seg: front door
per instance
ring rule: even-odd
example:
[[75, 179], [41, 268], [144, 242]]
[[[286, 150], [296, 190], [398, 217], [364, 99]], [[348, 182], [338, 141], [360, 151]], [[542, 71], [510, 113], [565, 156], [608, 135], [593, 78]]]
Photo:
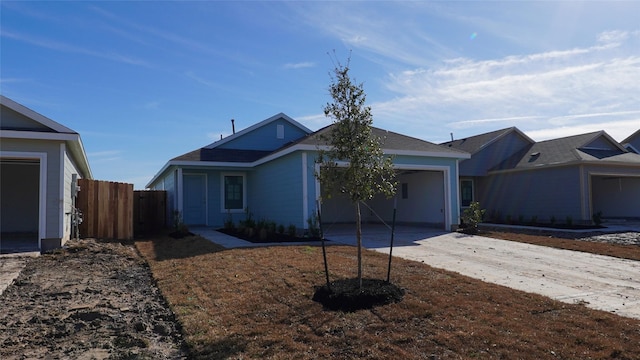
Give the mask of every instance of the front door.
[[185, 174], [183, 178], [184, 182], [183, 189], [184, 189], [183, 216], [183, 222], [187, 225], [206, 225], [206, 176], [203, 174]]

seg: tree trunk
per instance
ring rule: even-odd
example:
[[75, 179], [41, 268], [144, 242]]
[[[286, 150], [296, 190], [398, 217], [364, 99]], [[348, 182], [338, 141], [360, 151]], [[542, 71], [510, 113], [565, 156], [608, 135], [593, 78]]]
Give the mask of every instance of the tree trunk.
[[356, 205], [356, 227], [357, 249], [358, 275], [359, 287], [361, 290], [363, 281], [362, 280], [362, 255], [361, 220], [360, 204], [358, 200], [355, 205]]

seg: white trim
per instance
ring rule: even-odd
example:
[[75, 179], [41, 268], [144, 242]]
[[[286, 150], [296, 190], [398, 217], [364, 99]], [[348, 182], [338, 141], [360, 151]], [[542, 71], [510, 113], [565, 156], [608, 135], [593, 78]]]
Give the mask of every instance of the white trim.
[[580, 194], [580, 198], [581, 216], [582, 220], [586, 220], [591, 219], [591, 216], [587, 216], [586, 211], [586, 196], [585, 191], [584, 170], [584, 166], [580, 164], [579, 168], [579, 172]]
[[[221, 177], [220, 190], [220, 209], [222, 213], [243, 213], [247, 207], [247, 179], [246, 172], [221, 172], [220, 177]], [[224, 178], [227, 176], [241, 176], [243, 180], [243, 190], [242, 199], [243, 203], [241, 209], [225, 209], [225, 185]]]
[[204, 148], [211, 149], [218, 147], [243, 135], [268, 124], [279, 119], [283, 119], [288, 122], [297, 127], [308, 134], [312, 133], [312, 131], [300, 123], [291, 118], [282, 112], [262, 121], [242, 130], [223, 139], [217, 141], [204, 147]]
[[5, 138], [29, 139], [44, 140], [72, 141], [80, 141], [80, 135], [76, 133], [54, 133], [34, 131], [3, 130], [0, 130], [0, 137]]
[[[444, 211], [444, 226], [446, 231], [451, 231], [452, 220], [453, 216], [453, 209], [451, 195], [451, 171], [449, 166], [438, 165], [404, 164], [401, 163], [397, 164], [393, 164], [393, 168], [399, 170], [414, 170], [437, 171], [443, 172], [444, 199], [443, 199], [445, 208]], [[348, 166], [348, 162], [337, 162], [338, 167], [344, 167]], [[317, 194], [320, 194], [319, 181], [316, 179]], [[319, 171], [319, 164], [316, 164], [316, 171]], [[459, 181], [456, 178], [456, 183]]]
[[183, 214], [183, 172], [182, 168], [178, 168], [176, 177], [177, 177], [176, 185], [177, 189], [176, 194], [177, 202], [177, 206], [176, 210], [178, 210], [180, 214]]
[[39, 160], [39, 207], [38, 214], [39, 212], [38, 231], [38, 248], [41, 249], [41, 240], [46, 238], [46, 218], [47, 214], [46, 210], [47, 188], [47, 153], [41, 152], [24, 152], [0, 151], [0, 159], [10, 158], [25, 159], [35, 159]]
[[303, 212], [302, 210], [304, 228], [307, 229], [307, 224], [306, 219], [310, 218], [309, 217], [308, 205], [308, 187], [307, 180], [308, 182], [307, 157], [307, 153], [302, 151], [301, 157], [302, 163], [301, 161], [302, 169], [302, 200]]
[[474, 202], [476, 197], [475, 190], [475, 179], [472, 177], [459, 177], [458, 176], [459, 180], [457, 183], [458, 188], [457, 190], [459, 195], [459, 199], [460, 209], [465, 209], [469, 207], [470, 206], [464, 206], [462, 203], [463, 197], [462, 199], [461, 188], [461, 183], [464, 181], [470, 181], [471, 183], [472, 197], [471, 202]]
[[[599, 177], [606, 176], [630, 178], [640, 178], [640, 175], [628, 174], [613, 173], [607, 172], [591, 171], [587, 171], [588, 187], [589, 195], [588, 193], [589, 199], [589, 214], [593, 214], [595, 210], [593, 207], [594, 206], [593, 201], [593, 188], [592, 179], [594, 176]], [[588, 218], [591, 219], [591, 217]]]
[[60, 158], [59, 181], [60, 181], [59, 188], [58, 211], [59, 211], [58, 232], [59, 237], [63, 240], [64, 238], [64, 231], [65, 213], [64, 209], [65, 195], [65, 154], [66, 148], [65, 143], [60, 143], [60, 153], [59, 158]]
[[627, 150], [631, 150], [631, 152], [633, 152], [637, 154], [640, 154], [640, 150], [639, 150], [630, 143], [626, 143], [624, 146]]
[[[287, 155], [296, 151], [306, 151], [329, 150], [330, 146], [321, 146], [302, 144], [298, 144], [289, 147], [275, 153], [269, 155], [250, 163], [244, 162], [219, 162], [197, 161], [189, 161], [173, 160], [166, 163], [162, 168], [151, 180], [146, 186], [148, 188], [155, 183], [165, 170], [171, 166], [189, 166], [205, 168], [214, 167], [248, 168], [252, 168], [257, 166]], [[472, 156], [467, 153], [463, 153], [435, 152], [383, 149], [384, 155], [401, 155], [425, 157], [433, 157], [451, 159], [468, 159]]]

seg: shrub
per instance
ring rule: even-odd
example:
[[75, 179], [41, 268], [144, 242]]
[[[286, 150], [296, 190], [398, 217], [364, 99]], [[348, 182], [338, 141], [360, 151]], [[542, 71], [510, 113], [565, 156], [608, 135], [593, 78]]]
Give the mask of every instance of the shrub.
[[550, 224], [553, 225], [556, 223], [556, 219], [554, 215], [553, 214], [550, 218]]
[[572, 218], [571, 216], [567, 216], [566, 219], [566, 225], [571, 226], [573, 222]]
[[296, 237], [297, 235], [297, 230], [295, 225], [294, 224], [290, 224], [288, 227], [288, 235], [292, 237]]
[[485, 209], [481, 209], [479, 202], [473, 201], [470, 205], [463, 213], [463, 221], [466, 226], [464, 229], [464, 232], [472, 234], [476, 234], [478, 231], [478, 224], [481, 222], [486, 211]]
[[531, 220], [531, 224], [535, 225], [536, 223], [537, 225], [538, 218], [535, 214], [534, 216], [532, 216]]
[[309, 234], [309, 236], [313, 238], [319, 238], [320, 236], [320, 229], [318, 225], [317, 216], [311, 216], [307, 219]]
[[600, 226], [602, 223], [602, 213], [603, 212], [599, 211], [595, 213], [594, 213], [592, 218], [594, 223], [596, 226]]
[[285, 229], [284, 225], [280, 224], [280, 226], [279, 224], [277, 230], [280, 235], [284, 234], [285, 230]]

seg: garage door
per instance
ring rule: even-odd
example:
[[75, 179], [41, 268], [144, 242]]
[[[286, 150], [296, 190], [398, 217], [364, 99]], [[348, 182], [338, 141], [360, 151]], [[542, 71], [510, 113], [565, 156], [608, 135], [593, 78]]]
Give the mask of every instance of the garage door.
[[622, 176], [592, 176], [591, 180], [592, 190], [593, 212], [602, 212], [602, 217], [607, 218], [615, 218], [640, 219], [640, 177]]
[[0, 214], [0, 229], [2, 229], [0, 247], [0, 252], [34, 249], [38, 250], [39, 218], [39, 193], [40, 165], [38, 160], [11, 160], [5, 159], [0, 161]]

